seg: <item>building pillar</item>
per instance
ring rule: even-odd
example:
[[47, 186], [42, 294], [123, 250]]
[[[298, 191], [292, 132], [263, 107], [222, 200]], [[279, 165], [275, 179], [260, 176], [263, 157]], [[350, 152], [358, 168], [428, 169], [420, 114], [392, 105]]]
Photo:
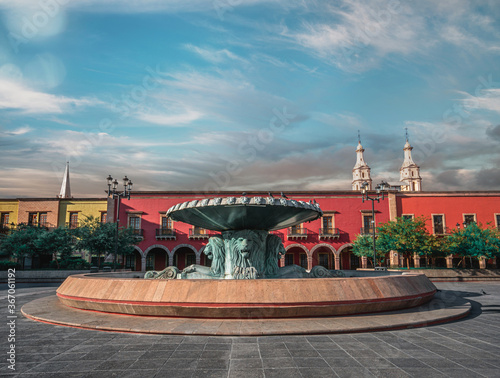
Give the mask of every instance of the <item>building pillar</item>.
[[399, 268], [399, 256], [397, 252], [393, 250], [391, 250], [390, 253], [390, 267], [393, 268]]
[[336, 270], [340, 270], [341, 268], [340, 260], [340, 256], [335, 254], [334, 255], [334, 269]]
[[312, 268], [312, 257], [308, 255], [307, 260], [308, 269], [306, 269], [310, 271]]
[[482, 256], [478, 258], [479, 262], [479, 268], [482, 269], [486, 269], [486, 261], [487, 261], [485, 257]]
[[367, 256], [362, 256], [362, 269], [367, 269], [368, 264], [367, 261], [367, 259], [368, 261]]
[[200, 265], [201, 261], [201, 255], [196, 254], [196, 264], [199, 265]]
[[414, 268], [420, 268], [420, 255], [417, 253], [415, 253], [413, 258], [414, 260]]
[[168, 255], [168, 266], [173, 266], [174, 262], [174, 256], [172, 255]]
[[447, 268], [453, 268], [453, 255], [448, 255], [446, 258], [446, 264]]
[[146, 271], [146, 258], [145, 256], [141, 256], [141, 271], [144, 272]]

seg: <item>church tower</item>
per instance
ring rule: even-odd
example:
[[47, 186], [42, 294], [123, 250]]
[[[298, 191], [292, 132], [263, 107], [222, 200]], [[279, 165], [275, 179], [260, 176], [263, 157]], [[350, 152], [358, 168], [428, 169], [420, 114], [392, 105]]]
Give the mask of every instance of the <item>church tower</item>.
[[411, 152], [413, 148], [410, 144], [408, 138], [408, 132], [406, 128], [406, 142], [404, 146], [404, 161], [400, 169], [400, 181], [407, 185], [402, 185], [401, 190], [404, 191], [422, 191], [422, 179], [420, 175], [420, 167], [415, 164], [412, 159]]
[[364, 181], [368, 183], [367, 189], [370, 190], [372, 189], [372, 180], [370, 176], [370, 169], [364, 160], [364, 150], [361, 144], [359, 130], [358, 133], [358, 145], [356, 151], [357, 156], [357, 160], [355, 165], [353, 169], [353, 173], [352, 190], [361, 190], [361, 185]]
[[67, 162], [61, 187], [60, 193], [58, 197], [61, 198], [71, 198], [70, 180], [69, 175], [69, 162]]

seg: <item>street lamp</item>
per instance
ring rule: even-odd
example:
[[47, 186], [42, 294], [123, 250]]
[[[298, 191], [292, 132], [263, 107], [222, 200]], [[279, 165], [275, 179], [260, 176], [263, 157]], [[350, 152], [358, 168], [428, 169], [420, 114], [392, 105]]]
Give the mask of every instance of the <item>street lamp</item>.
[[117, 198], [116, 223], [115, 239], [114, 252], [114, 263], [113, 261], [114, 271], [116, 271], [117, 256], [118, 248], [119, 221], [119, 216], [120, 200], [121, 196], [130, 200], [130, 194], [132, 190], [132, 182], [126, 175], [123, 179], [124, 190], [121, 192], [117, 191], [118, 187], [118, 183], [117, 179], [113, 179], [111, 175], [109, 175], [106, 180], [107, 180], [108, 190], [107, 189], [108, 198], [110, 197], [114, 199]]
[[380, 200], [384, 200], [384, 191], [389, 189], [389, 183], [383, 181], [375, 187], [377, 196], [375, 197], [369, 197], [367, 188], [368, 190], [369, 184], [366, 182], [362, 182], [361, 187], [362, 198], [363, 204], [367, 200], [372, 201], [372, 226], [373, 248], [373, 266], [375, 271], [376, 265], [376, 252], [375, 229], [375, 216], [374, 203], [375, 201], [380, 202]]

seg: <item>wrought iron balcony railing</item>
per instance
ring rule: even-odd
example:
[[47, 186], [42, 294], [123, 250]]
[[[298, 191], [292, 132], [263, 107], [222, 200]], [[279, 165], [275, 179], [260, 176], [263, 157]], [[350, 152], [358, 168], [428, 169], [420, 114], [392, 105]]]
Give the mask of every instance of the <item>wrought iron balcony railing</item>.
[[201, 239], [208, 238], [214, 234], [212, 231], [205, 229], [201, 229], [199, 228], [195, 229], [191, 228], [190, 230], [189, 228], [189, 236], [187, 236], [191, 239]]
[[[371, 227], [361, 227], [360, 230], [360, 234], [365, 235], [372, 235], [373, 233], [373, 228]], [[377, 228], [375, 228], [375, 234], [379, 233], [378, 232]]]
[[319, 232], [320, 239], [334, 238], [338, 238], [340, 234], [338, 228], [321, 228], [320, 227]]
[[176, 239], [176, 235], [175, 230], [168, 228], [158, 228], [160, 229], [156, 229], [156, 238], [157, 240], [164, 239]]
[[132, 229], [132, 231], [133, 235], [139, 238], [142, 238], [143, 236], [143, 229]]
[[307, 230], [306, 228], [298, 227], [289, 227], [287, 231], [287, 238], [290, 239], [306, 239], [307, 237]]

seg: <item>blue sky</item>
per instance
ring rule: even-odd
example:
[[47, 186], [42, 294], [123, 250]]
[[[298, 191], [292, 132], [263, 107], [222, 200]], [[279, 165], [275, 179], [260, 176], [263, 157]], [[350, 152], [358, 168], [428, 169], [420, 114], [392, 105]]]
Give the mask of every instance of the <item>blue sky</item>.
[[70, 162], [73, 196], [102, 196], [107, 175], [131, 177], [137, 190], [269, 190], [350, 189], [357, 141], [358, 129], [374, 180], [398, 181], [407, 127], [416, 163], [420, 164], [424, 190], [499, 190], [500, 180], [500, 4], [493, 0], [396, 1], [193, 0], [137, 1], [59, 0], [0, 0], [0, 197], [57, 196], [66, 160]]

